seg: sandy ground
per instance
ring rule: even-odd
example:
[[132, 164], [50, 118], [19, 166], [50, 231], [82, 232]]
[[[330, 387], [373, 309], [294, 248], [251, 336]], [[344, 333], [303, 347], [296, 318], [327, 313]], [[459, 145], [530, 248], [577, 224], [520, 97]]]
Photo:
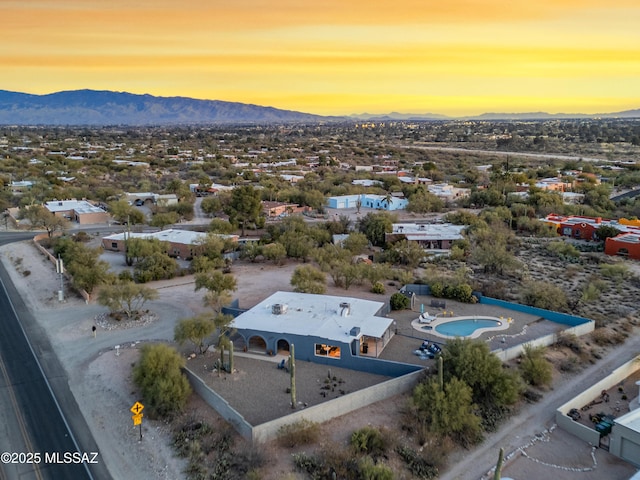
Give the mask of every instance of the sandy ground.
[[[0, 257], [37, 321], [47, 330], [52, 344], [66, 370], [72, 392], [77, 400], [100, 450], [100, 458], [105, 462], [114, 479], [148, 478], [164, 480], [184, 478], [185, 461], [174, 456], [168, 424], [144, 418], [141, 442], [138, 427], [134, 427], [129, 409], [138, 399], [131, 378], [131, 367], [138, 358], [140, 344], [147, 341], [172, 340], [176, 321], [203, 311], [203, 292], [195, 292], [193, 278], [188, 276], [154, 284], [161, 297], [145, 306], [157, 314], [157, 319], [143, 326], [108, 328], [99, 320], [107, 310], [93, 303], [87, 304], [64, 285], [65, 301], [58, 302], [59, 278], [54, 269], [28, 241], [0, 247]], [[267, 264], [241, 264], [233, 266], [233, 274], [238, 278], [238, 289], [233, 296], [241, 299], [241, 307], [248, 308], [277, 290], [291, 290], [289, 281], [296, 264], [291, 263], [280, 267]], [[397, 399], [389, 399], [361, 412], [329, 422], [326, 426], [332, 433], [330, 438], [346, 443], [351, 432], [360, 426], [368, 424], [385, 425], [394, 421], [393, 406]], [[270, 459], [269, 478], [281, 478], [290, 464], [290, 452], [276, 453]], [[103, 258], [111, 263], [115, 272], [125, 266], [121, 256], [107, 252]], [[195, 397], [190, 404], [210, 421], [215, 421], [216, 415], [204, 407]], [[373, 375], [365, 381], [366, 386], [385, 378]], [[365, 385], [350, 383], [344, 390], [354, 390]], [[344, 295], [344, 290], [329, 288], [329, 293]], [[94, 324], [97, 328], [96, 338], [91, 334]], [[278, 371], [284, 379], [288, 375]], [[375, 421], [370, 412], [376, 412]], [[268, 366], [277, 370], [270, 361]]]
[[[153, 322], [141, 327], [106, 329], [98, 325], [97, 337], [93, 338], [91, 328], [106, 308], [87, 303], [69, 293], [64, 303], [57, 302], [59, 279], [54, 270], [29, 242], [13, 244], [0, 248], [0, 257], [39, 323], [48, 331], [52, 344], [67, 372], [71, 387], [100, 449], [100, 456], [107, 465], [114, 479], [148, 478], [153, 479], [183, 479], [184, 461], [175, 457], [171, 448], [168, 425], [144, 419], [142, 442], [137, 427], [133, 426], [129, 409], [138, 398], [130, 377], [131, 365], [136, 361], [140, 342], [172, 339], [176, 320], [204, 311], [201, 292], [195, 292], [192, 277], [184, 277], [154, 284], [161, 297], [147, 306], [158, 315]], [[601, 449], [595, 452], [598, 468], [593, 469], [593, 458], [589, 448], [563, 432], [556, 430], [545, 436], [550, 424], [540, 424], [534, 429], [523, 424], [522, 437], [516, 436], [517, 446], [524, 446], [531, 457], [520, 455], [511, 459], [503, 474], [516, 478], [541, 478], [552, 474], [554, 478], [587, 480], [592, 478], [627, 479], [635, 469], [614, 459]], [[276, 290], [291, 290], [289, 280], [296, 264], [290, 263], [280, 267], [264, 264], [237, 264], [232, 268], [239, 287], [234, 296], [241, 299], [240, 307], [249, 308]], [[328, 441], [346, 444], [352, 431], [365, 425], [394, 426], [398, 421], [397, 408], [407, 400], [400, 395], [324, 424]], [[422, 335], [409, 328], [415, 313], [404, 312], [397, 317], [400, 341], [386, 348], [383, 356], [398, 360], [420, 362], [410, 352], [419, 345]], [[271, 452], [266, 480], [283, 478], [290, 470], [290, 452]], [[479, 478], [495, 464], [493, 460], [471, 469], [478, 474], [473, 476], [443, 473], [441, 479]], [[368, 293], [365, 288], [354, 288], [348, 292], [329, 286], [327, 294], [355, 295], [379, 300], [380, 296]], [[570, 464], [591, 469], [577, 474], [558, 468], [568, 464], [559, 460], [570, 460]], [[121, 256], [105, 257], [116, 269], [124, 263]], [[466, 454], [452, 457], [452, 471], [456, 462], [464, 463]], [[207, 410], [196, 397], [191, 404], [201, 411]], [[463, 314], [461, 305], [455, 309], [457, 314]]]

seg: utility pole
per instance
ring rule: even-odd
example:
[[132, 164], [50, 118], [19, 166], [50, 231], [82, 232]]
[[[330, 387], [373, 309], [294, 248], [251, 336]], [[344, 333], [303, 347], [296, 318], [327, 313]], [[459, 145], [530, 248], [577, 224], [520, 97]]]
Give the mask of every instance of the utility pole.
[[60, 256], [59, 254], [58, 257], [56, 264], [56, 271], [59, 275], [60, 283], [60, 288], [58, 292], [58, 298], [59, 302], [63, 302], [64, 300], [64, 268], [63, 261]]

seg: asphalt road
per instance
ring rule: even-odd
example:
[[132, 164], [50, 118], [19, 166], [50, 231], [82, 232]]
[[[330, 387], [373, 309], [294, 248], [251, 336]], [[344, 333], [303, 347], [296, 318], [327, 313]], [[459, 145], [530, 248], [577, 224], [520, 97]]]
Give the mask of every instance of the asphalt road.
[[[45, 333], [27, 309], [4, 268], [0, 262], [0, 422], [0, 480], [20, 479], [57, 480], [106, 479], [111, 478], [86, 423], [70, 390], [64, 370], [56, 357]], [[33, 237], [33, 233], [24, 234], [0, 233], [0, 245]]]

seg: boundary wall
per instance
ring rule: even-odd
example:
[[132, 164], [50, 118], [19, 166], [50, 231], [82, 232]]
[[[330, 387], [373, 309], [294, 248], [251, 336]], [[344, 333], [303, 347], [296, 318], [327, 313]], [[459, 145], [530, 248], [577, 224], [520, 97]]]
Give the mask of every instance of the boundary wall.
[[579, 409], [593, 400], [598, 397], [603, 390], [607, 390], [619, 383], [640, 369], [640, 357], [637, 357], [615, 369], [611, 374], [582, 392], [558, 408], [555, 414], [555, 422], [560, 428], [594, 446], [599, 446], [600, 435], [596, 430], [571, 419], [567, 414], [573, 407]]
[[506, 349], [498, 349], [491, 351], [504, 362], [519, 357], [524, 351], [525, 345], [529, 345], [532, 347], [544, 347], [552, 345], [558, 341], [558, 337], [563, 334], [573, 334], [577, 336], [581, 336], [592, 332], [595, 328], [595, 321], [588, 321], [588, 322], [575, 327], [571, 327], [559, 333], [555, 333], [543, 336]]
[[[35, 247], [37, 249], [53, 264], [55, 269], [57, 263], [57, 259], [46, 249], [39, 244], [41, 240], [49, 237], [50, 236], [46, 233], [35, 235], [32, 240]], [[74, 288], [84, 299], [86, 303], [89, 303], [91, 299], [90, 295], [83, 289], [75, 288]], [[72, 283], [73, 279], [71, 275], [65, 269], [63, 274], [67, 280], [68, 280]]]
[[276, 438], [279, 430], [282, 426], [305, 420], [321, 423], [349, 413], [374, 403], [411, 390], [417, 384], [423, 369], [372, 386], [343, 396], [333, 400], [297, 411], [289, 415], [255, 426], [248, 423], [241, 414], [231, 407], [227, 401], [210, 388], [196, 375], [187, 368], [184, 370], [194, 390], [213, 408], [224, 418], [245, 438], [255, 443], [263, 443]]

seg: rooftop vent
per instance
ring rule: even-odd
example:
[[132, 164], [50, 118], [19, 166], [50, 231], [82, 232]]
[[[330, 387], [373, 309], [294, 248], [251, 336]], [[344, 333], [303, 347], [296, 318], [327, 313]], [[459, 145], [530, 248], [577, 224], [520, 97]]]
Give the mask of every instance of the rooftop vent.
[[272, 307], [272, 314], [277, 315], [281, 315], [286, 313], [287, 311], [287, 305], [285, 304], [273, 304]]
[[340, 316], [343, 317], [349, 316], [350, 312], [350, 303], [346, 302], [341, 302], [340, 305], [341, 310], [340, 312]]

